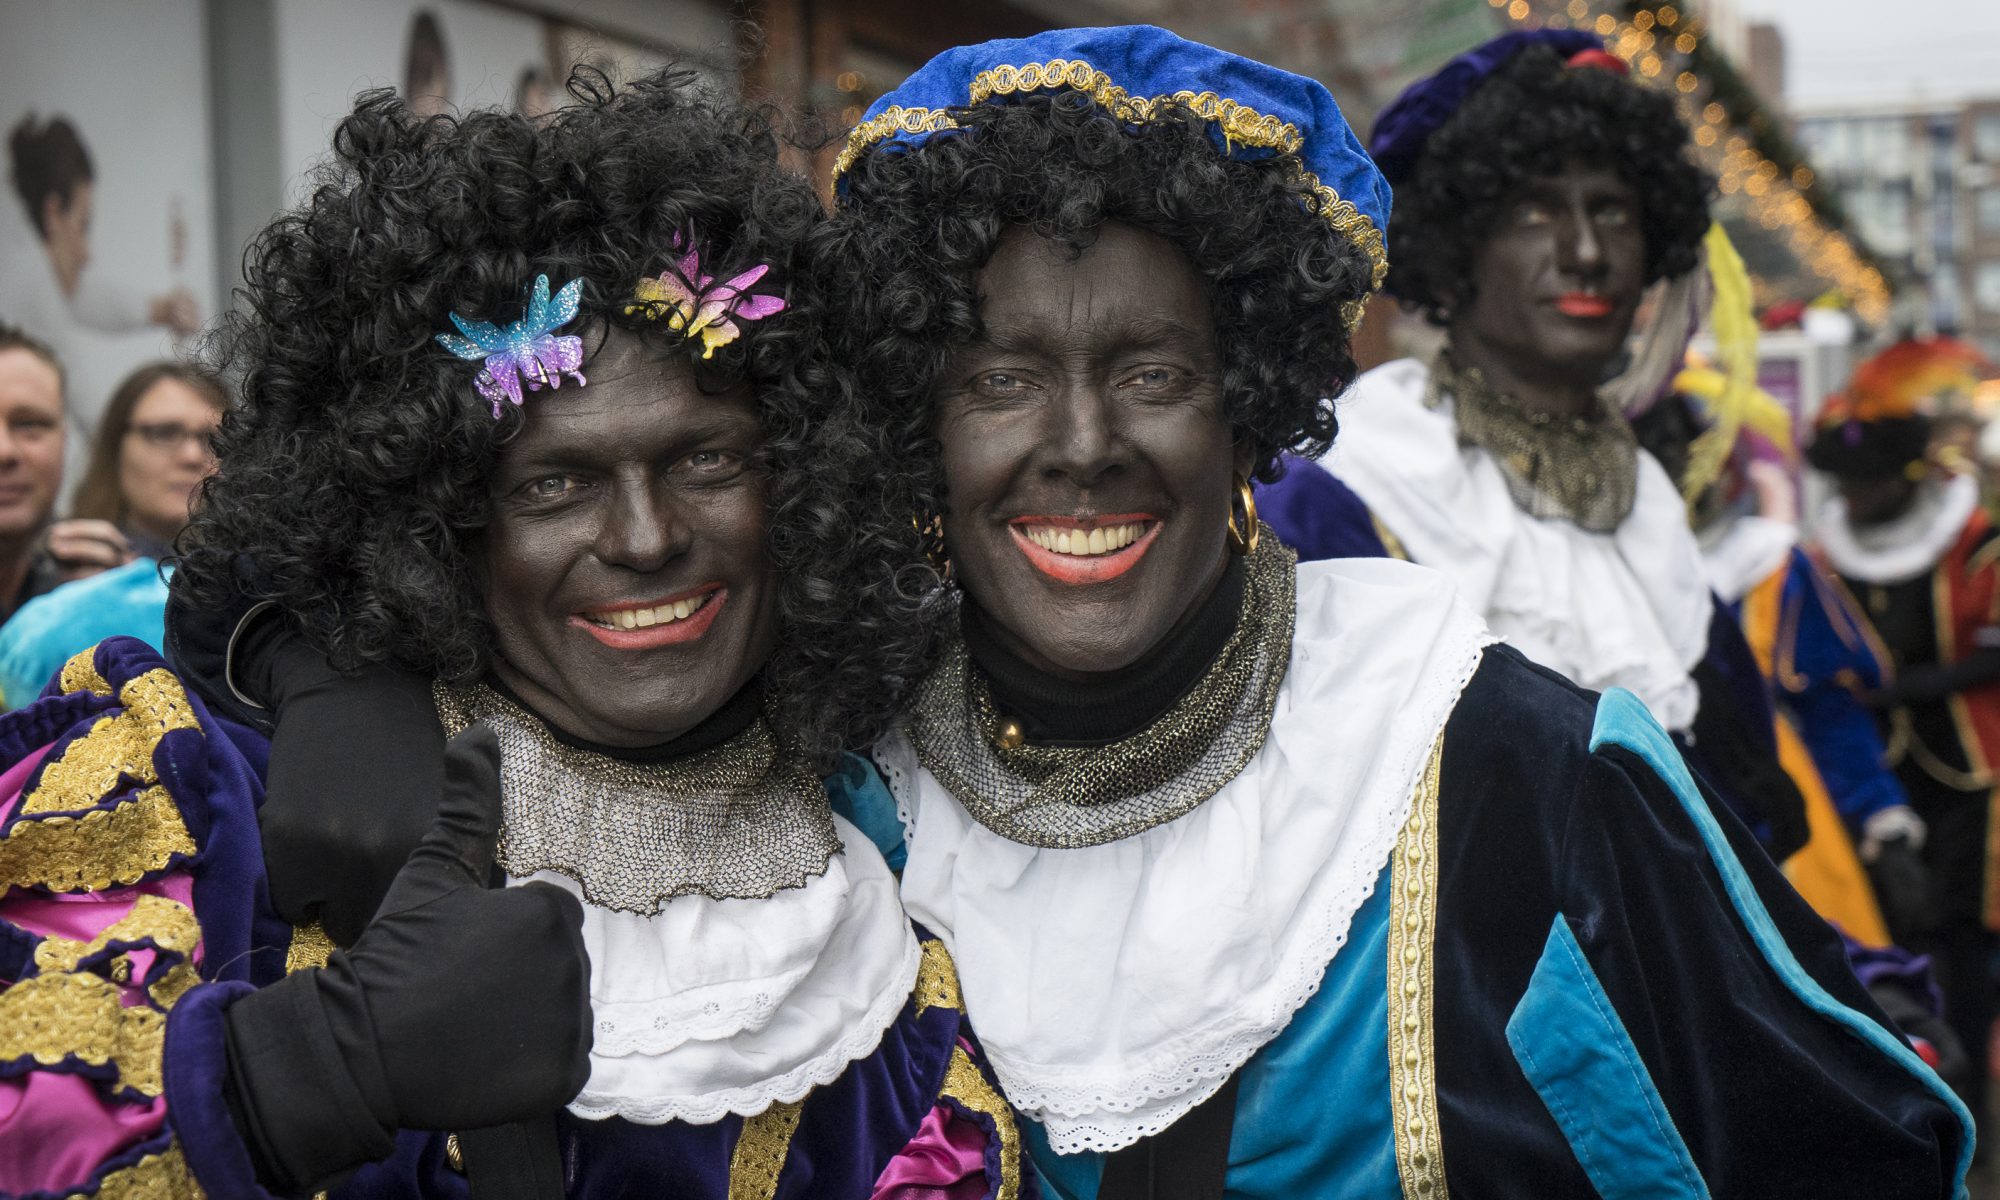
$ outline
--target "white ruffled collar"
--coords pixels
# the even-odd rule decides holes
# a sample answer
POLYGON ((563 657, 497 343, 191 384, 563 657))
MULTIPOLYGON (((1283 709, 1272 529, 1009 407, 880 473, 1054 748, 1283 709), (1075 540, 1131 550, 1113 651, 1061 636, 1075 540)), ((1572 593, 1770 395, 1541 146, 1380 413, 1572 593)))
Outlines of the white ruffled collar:
POLYGON ((1497 634, 1536 661, 1595 691, 1620 685, 1636 693, 1669 730, 1690 727, 1700 702, 1689 670, 1705 655, 1713 605, 1682 498, 1655 459, 1640 452, 1632 513, 1611 533, 1591 533, 1566 520, 1537 518, 1520 511, 1492 455, 1480 447, 1460 445, 1450 396, 1433 407, 1425 403, 1429 372, 1422 363, 1405 358, 1366 372, 1339 402, 1341 430, 1327 463, 1417 562, 1445 571, 1497 634))
MULTIPOLYGON (((922 954, 897 896, 896 880, 874 845, 845 819, 833 817, 842 848, 822 875, 765 899, 716 899, 695 895, 670 900, 649 916, 584 904, 583 938, 591 964, 591 997, 595 1023, 590 1079, 569 1111, 588 1120, 616 1117, 648 1125, 677 1120, 703 1124, 797 1100, 841 1075, 849 1064, 873 1051, 910 996, 922 954)), ((577 883, 552 871, 530 876, 581 896, 577 883)))
POLYGON ((1836 494, 1825 502, 1814 534, 1839 575, 1870 584, 1892 587, 1930 572, 1964 531, 1980 501, 1977 480, 1962 474, 1942 483, 1930 479, 1920 485, 1916 501, 1902 516, 1880 525, 1857 528, 1849 523, 1845 501, 1836 494))
POLYGON ((1490 637, 1442 575, 1387 559, 1301 563, 1293 654, 1264 747, 1241 774, 1193 811, 1131 837, 1081 849, 1040 849, 1006 840, 981 825, 917 761, 906 737, 894 733, 875 750, 905 825, 908 855, 902 897, 912 917, 939 933, 954 957, 966 1006, 1012 1104, 1043 1123, 1057 1153, 1115 1150, 1166 1127, 1204 1100, 1285 1026, 1314 991, 1386 864, 1433 745, 1490 637))
POLYGON ((1755 515, 1744 515, 1727 520, 1725 526, 1699 538, 1704 568, 1711 588, 1727 603, 1734 604, 1785 565, 1799 540, 1799 530, 1791 522, 1755 515))

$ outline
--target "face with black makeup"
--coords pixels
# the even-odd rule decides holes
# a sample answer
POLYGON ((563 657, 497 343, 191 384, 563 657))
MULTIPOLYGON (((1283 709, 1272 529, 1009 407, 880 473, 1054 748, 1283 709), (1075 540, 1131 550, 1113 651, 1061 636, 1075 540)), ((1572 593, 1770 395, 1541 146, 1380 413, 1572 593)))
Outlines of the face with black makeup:
POLYGON ((1235 447, 1226 414, 1208 288, 1187 257, 1166 239, 1114 221, 1081 253, 1020 228, 1010 229, 977 279, 983 335, 953 354, 934 391, 934 429, 941 445, 947 497, 943 531, 960 586, 991 617, 998 634, 1024 661, 1060 677, 1083 678, 1127 667, 1162 645, 1217 584, 1227 562, 1226 532, 1235 476, 1249 469, 1248 453, 1235 447))
POLYGON ((1918 496, 1919 484, 1904 472, 1880 475, 1844 475, 1836 477, 1838 491, 1845 505, 1847 517, 1851 524, 1863 527, 1885 524, 1903 515, 1913 506, 1918 496))
POLYGON ((488 615, 496 632, 496 675, 535 709, 572 736, 612 746, 641 747, 670 741, 713 713, 757 674, 776 644, 776 586, 764 546, 768 515, 764 476, 755 466, 761 440, 756 402, 746 389, 704 394, 685 353, 612 328, 585 368, 589 382, 530 394, 524 430, 503 447, 492 478, 494 509, 479 550, 488 615))
POLYGON ((1502 213, 1499 223, 1473 256, 1470 274, 1472 297, 1449 321, 1451 344, 1462 365, 1479 367, 1503 381, 1551 381, 1594 389, 1625 342, 1645 287, 1646 251, 1638 192, 1610 168, 1573 162, 1554 175, 1531 177, 1502 213))

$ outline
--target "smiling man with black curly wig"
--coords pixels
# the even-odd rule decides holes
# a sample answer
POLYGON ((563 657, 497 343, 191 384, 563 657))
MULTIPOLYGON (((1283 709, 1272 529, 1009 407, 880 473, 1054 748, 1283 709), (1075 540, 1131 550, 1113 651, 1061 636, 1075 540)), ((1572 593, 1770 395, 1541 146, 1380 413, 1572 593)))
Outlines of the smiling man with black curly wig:
POLYGON ((1333 404, 1353 376, 1348 332, 1382 271, 1388 190, 1320 84, 1147 27, 1068 30, 947 51, 875 104, 838 162, 839 209, 815 262, 823 290, 844 300, 831 345, 849 384, 813 436, 827 451, 813 486, 851 506, 805 571, 827 601, 816 652, 880 666, 874 686, 903 710, 871 752, 889 787, 848 791, 862 824, 904 855, 904 904, 951 949, 965 1000, 1049 1192, 1066 1200, 1363 1195, 1954 1194, 1970 1150, 1963 1112, 1847 973, 1840 946, 1689 772, 1663 730, 1628 693, 1596 697, 1500 646, 1440 572, 1384 559, 1299 563, 1258 521, 1250 480, 1276 476, 1281 451, 1317 452, 1336 434, 1333 404))
POLYGON ((141 643, 117 638, 75 658, 36 703, 5 717, 0 756, 12 770, 0 919, 17 954, 0 1002, 39 1031, 14 1044, 0 1173, 10 1193, 419 1196, 479 1196, 1013 1196, 1025 1194, 1013 1121, 966 1039, 947 958, 906 919, 884 857, 831 807, 817 770, 848 736, 840 700, 792 655, 801 603, 781 568, 812 465, 808 350, 826 307, 799 275, 799 248, 824 216, 808 185, 782 171, 770 123, 670 71, 615 95, 600 76, 573 80, 577 104, 536 120, 494 111, 422 119, 385 92, 361 97, 308 199, 256 240, 229 349, 241 388, 174 585, 177 674, 141 643))

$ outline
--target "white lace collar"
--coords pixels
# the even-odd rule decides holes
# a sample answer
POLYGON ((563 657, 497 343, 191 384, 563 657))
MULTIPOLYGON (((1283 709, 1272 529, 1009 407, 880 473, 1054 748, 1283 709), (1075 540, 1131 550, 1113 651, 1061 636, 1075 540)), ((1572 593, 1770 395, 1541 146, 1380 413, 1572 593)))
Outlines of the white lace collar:
MULTIPOLYGON (((837 815, 833 820, 842 848, 820 876, 764 899, 675 898, 648 916, 585 904, 583 936, 591 964, 591 997, 595 1020, 590 1080, 569 1111, 587 1119, 618 1117, 648 1125, 677 1120, 703 1124, 803 1098, 807 1091, 837 1079, 850 1063, 872 1052, 906 1003, 915 981, 921 952, 896 894, 896 880, 872 842, 837 815)), ((577 883, 552 871, 529 877, 581 895, 577 883)))
POLYGON ((1799 538, 1799 530, 1791 522, 1755 515, 1745 515, 1726 520, 1722 527, 1700 537, 1702 559, 1709 585, 1725 602, 1734 604, 1784 566, 1799 538))
POLYGON ((1637 694, 1668 729, 1687 729, 1698 710, 1698 691, 1688 672, 1706 653, 1713 604, 1681 496, 1654 458, 1640 452, 1633 509, 1614 532, 1593 534, 1566 520, 1530 517, 1515 504, 1505 478, 1487 450, 1459 444, 1452 400, 1426 406, 1428 370, 1415 360, 1398 360, 1365 373, 1339 403, 1341 431, 1326 465, 1355 491, 1415 561, 1446 572, 1495 633, 1536 661, 1595 691, 1621 685, 1637 694))
POLYGON ((1005 840, 981 825, 917 763, 907 738, 894 733, 876 751, 905 823, 908 852, 902 895, 912 917, 938 932, 955 958, 966 1007, 1012 1104, 1043 1123, 1057 1153, 1115 1150, 1163 1129, 1205 1099, 1284 1027, 1315 990, 1386 863, 1433 744, 1490 637, 1442 575, 1387 559, 1301 563, 1293 654, 1264 747, 1240 775, 1194 811, 1131 837, 1081 849, 1040 849, 1005 840))
POLYGON ((1815 533, 1830 562, 1841 576, 1885 587, 1909 581, 1930 572, 1963 533, 1979 502, 1978 484, 1972 476, 1962 474, 1942 483, 1930 479, 1920 485, 1916 501, 1906 513, 1881 525, 1857 528, 1849 523, 1845 501, 1836 494, 1825 502, 1815 533))

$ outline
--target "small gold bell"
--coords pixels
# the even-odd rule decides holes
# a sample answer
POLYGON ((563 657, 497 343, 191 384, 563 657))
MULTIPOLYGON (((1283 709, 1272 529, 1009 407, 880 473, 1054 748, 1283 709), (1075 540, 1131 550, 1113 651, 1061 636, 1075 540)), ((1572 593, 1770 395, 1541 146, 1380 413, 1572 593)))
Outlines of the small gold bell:
POLYGON ((1019 748, 1025 741, 1025 733, 1020 723, 1013 719, 1006 719, 1001 722, 994 739, 996 747, 1001 750, 1013 750, 1019 748))

